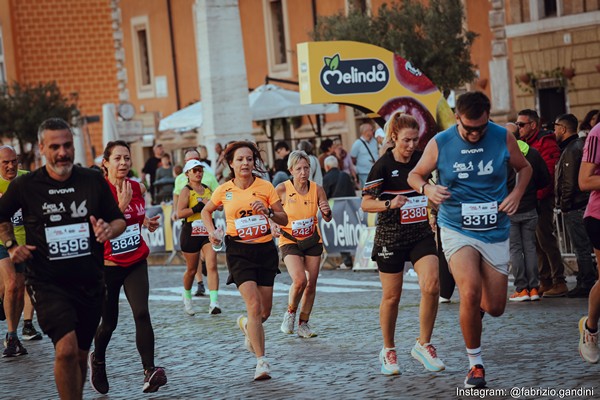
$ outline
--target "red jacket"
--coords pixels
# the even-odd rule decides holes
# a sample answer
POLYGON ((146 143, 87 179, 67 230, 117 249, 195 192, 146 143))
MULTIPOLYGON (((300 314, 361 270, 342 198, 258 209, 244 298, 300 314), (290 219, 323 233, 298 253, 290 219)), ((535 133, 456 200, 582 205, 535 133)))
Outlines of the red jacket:
POLYGON ((553 195, 554 191, 555 171, 555 167, 560 157, 560 150, 554 134, 548 131, 539 131, 527 139, 525 141, 539 152, 547 166, 551 177, 549 185, 537 191, 537 199, 541 200, 549 196, 553 195))

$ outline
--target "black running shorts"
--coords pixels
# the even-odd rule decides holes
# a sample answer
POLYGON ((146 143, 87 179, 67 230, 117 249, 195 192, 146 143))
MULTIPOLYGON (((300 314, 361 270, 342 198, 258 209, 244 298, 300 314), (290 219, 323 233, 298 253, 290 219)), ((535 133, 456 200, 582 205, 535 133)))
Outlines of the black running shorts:
POLYGON ((235 283, 237 287, 247 281, 253 281, 259 286, 273 287, 275 277, 279 272, 279 262, 277 249, 273 241, 265 243, 251 244, 243 243, 233 240, 228 236, 226 236, 226 258, 228 269, 230 274, 227 281, 227 284, 235 283))
POLYGON ((181 250, 186 253, 198 253, 205 244, 210 242, 208 236, 191 236, 192 231, 192 227, 191 223, 185 223, 184 221, 180 235, 180 240, 181 250))
POLYGON ((323 252, 323 245, 320 243, 304 251, 299 248, 297 244, 286 244, 280 247, 282 260, 284 260, 287 255, 293 255, 302 257, 307 256, 313 256, 320 257, 323 252))
POLYGON ((405 262, 410 261, 414 264, 420 259, 428 255, 435 255, 437 258, 437 250, 435 241, 433 236, 427 236, 426 238, 414 244, 412 248, 404 249, 395 249, 391 250, 380 246, 374 246, 372 254, 372 260, 376 262, 380 272, 387 273, 396 273, 403 272, 405 262))
POLYGON ((103 281, 90 286, 75 285, 66 287, 59 286, 46 282, 35 282, 27 284, 27 289, 30 295, 36 311, 39 324, 44 333, 50 337, 55 346, 59 340, 69 332, 74 331, 77 337, 79 349, 85 351, 89 350, 102 314, 102 307, 106 289, 103 281))

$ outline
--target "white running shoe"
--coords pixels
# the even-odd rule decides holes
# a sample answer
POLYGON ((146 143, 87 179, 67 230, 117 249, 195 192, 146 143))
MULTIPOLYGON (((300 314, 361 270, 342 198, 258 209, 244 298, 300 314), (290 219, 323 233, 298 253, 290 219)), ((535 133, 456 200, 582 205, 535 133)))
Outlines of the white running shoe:
POLYGON ((286 334, 293 334, 294 330, 296 314, 296 312, 292 312, 286 311, 284 315, 282 324, 281 325, 281 331, 286 334))
POLYGON ((435 348, 432 344, 428 343, 422 346, 417 339, 415 346, 411 349, 411 354, 413 358, 422 363, 425 368, 430 371, 437 372, 441 371, 445 369, 445 364, 438 358, 437 353, 435 348))
POLYGON ((304 322, 304 323, 299 324, 297 331, 298 336, 302 338, 310 338, 315 337, 318 335, 317 334, 313 332, 308 322, 304 322))
POLYGON ((600 356, 600 351, 598 345, 598 332, 594 333, 589 332, 585 325, 588 317, 582 317, 579 322, 579 330, 580 334, 579 347, 579 352, 582 358, 586 361, 590 363, 598 363, 600 356))
POLYGON ((382 349, 379 355, 379 359, 382 364, 381 369, 382 374, 387 375, 400 375, 399 367, 397 361, 397 357, 396 350, 392 349, 385 351, 385 349, 382 349))
POLYGON ((191 316, 195 315, 195 312, 192 305, 192 299, 190 298, 186 298, 184 293, 184 295, 182 295, 183 300, 184 310, 187 314, 191 316))
POLYGON ((209 314, 214 315, 222 313, 222 312, 219 306, 218 302, 214 302, 216 303, 210 303, 209 308, 209 314))
POLYGON ((270 370, 270 365, 264 356, 263 358, 257 361, 257 364, 255 372, 254 380, 262 380, 271 379, 270 370))
POLYGON ((237 324, 240 329, 243 333, 245 337, 244 344, 245 347, 249 352, 254 353, 254 350, 250 341, 248 337, 247 328, 247 317, 240 315, 237 320, 237 324))

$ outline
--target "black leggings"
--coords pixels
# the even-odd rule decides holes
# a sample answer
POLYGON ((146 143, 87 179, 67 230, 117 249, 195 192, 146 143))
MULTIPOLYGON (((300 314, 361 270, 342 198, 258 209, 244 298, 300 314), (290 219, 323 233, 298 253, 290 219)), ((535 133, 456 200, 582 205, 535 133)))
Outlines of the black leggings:
POLYGON ((126 268, 115 266, 105 266, 104 269, 107 292, 103 307, 102 319, 96 333, 94 355, 96 360, 101 361, 105 360, 106 349, 113 333, 117 326, 119 310, 119 300, 120 290, 122 286, 132 310, 136 328, 136 345, 141 357, 144 370, 154 367, 154 335, 148 305, 149 289, 147 261, 144 260, 126 268))

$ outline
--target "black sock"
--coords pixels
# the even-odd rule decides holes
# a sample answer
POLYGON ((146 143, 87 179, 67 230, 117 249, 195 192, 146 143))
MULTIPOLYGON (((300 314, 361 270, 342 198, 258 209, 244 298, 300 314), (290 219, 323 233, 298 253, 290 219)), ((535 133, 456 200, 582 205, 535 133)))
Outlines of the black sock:
POLYGON ((24 322, 24 327, 33 327, 32 320, 25 319, 24 322))
POLYGON ((586 320, 585 327, 590 333, 594 334, 599 330, 595 329, 592 329, 587 326, 587 322, 586 320))

